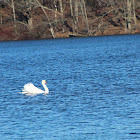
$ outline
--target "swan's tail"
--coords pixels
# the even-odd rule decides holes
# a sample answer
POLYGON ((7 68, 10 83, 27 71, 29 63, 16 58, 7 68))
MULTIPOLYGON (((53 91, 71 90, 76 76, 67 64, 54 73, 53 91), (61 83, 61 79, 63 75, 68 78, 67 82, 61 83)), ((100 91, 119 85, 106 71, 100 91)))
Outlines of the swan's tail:
POLYGON ((17 93, 23 94, 29 96, 34 96, 38 94, 34 94, 22 91, 23 92, 19 92, 17 93))
POLYGON ((27 92, 17 92, 23 94, 27 94, 27 92))
POLYGON ((27 94, 27 90, 26 92, 24 89, 20 92, 17 92, 23 94, 27 94))

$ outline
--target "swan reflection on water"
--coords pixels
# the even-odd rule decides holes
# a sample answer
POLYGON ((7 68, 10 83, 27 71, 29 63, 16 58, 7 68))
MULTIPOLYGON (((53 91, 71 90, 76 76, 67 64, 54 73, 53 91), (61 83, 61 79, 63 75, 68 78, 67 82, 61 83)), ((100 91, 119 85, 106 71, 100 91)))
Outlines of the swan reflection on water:
POLYGON ((49 94, 49 90, 47 86, 45 85, 47 84, 46 80, 42 80, 42 86, 44 87, 45 91, 42 90, 38 88, 31 83, 29 83, 25 84, 23 88, 21 93, 24 94, 29 95, 33 95, 31 96, 44 93, 45 94, 49 94))

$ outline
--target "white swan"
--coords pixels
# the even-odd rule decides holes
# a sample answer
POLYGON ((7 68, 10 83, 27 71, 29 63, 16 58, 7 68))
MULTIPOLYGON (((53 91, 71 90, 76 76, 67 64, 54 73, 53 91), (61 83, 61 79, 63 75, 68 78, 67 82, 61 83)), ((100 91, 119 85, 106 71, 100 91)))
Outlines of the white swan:
POLYGON ((49 92, 49 90, 47 86, 45 85, 47 84, 46 80, 42 80, 42 86, 44 87, 45 91, 42 90, 36 87, 31 83, 29 83, 25 84, 23 88, 21 93, 24 94, 32 95, 44 93, 44 94, 48 94, 49 92))

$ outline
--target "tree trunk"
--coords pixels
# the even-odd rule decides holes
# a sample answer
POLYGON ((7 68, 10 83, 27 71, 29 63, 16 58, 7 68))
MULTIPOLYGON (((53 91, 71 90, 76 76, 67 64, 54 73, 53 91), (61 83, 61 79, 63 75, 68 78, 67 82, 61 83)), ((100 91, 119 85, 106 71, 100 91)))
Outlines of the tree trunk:
POLYGON ((75 32, 74 21, 74 17, 73 8, 73 4, 72 0, 70 0, 70 4, 71 16, 73 20, 72 24, 73 32, 75 32))
POLYGON ((135 8, 135 0, 133 0, 133 15, 135 27, 137 27, 136 17, 135 8))
POLYGON ((64 18, 63 11, 62 0, 59 0, 60 7, 60 11, 62 15, 61 16, 62 28, 63 34, 64 32, 64 18))
POLYGON ((73 17, 73 7, 72 0, 70 0, 70 5, 71 13, 71 17, 73 17))
POLYGON ((2 11, 2 9, 0 9, 0 20, 1 26, 3 24, 2 11))
MULTIPOLYGON (((57 8, 56 1, 54 1, 55 13, 55 22, 57 25, 57 13, 58 9, 57 8)), ((56 26, 55 25, 55 27, 56 27, 56 26)))
POLYGON ((75 0, 75 4, 74 2, 75 6, 74 12, 75 11, 74 22, 75 28, 74 26, 76 32, 78 29, 78 13, 79 9, 78 11, 79 4, 78 0, 75 0))
POLYGON ((80 0, 79 1, 81 8, 82 13, 85 21, 88 33, 89 33, 89 28, 87 14, 85 5, 85 1, 83 0, 81 0, 81 3, 80 0))
POLYGON ((28 20, 28 24, 31 31, 33 28, 33 21, 31 16, 28 20))
POLYGON ((127 0, 127 27, 130 34, 131 32, 131 9, 132 11, 131 6, 132 5, 131 0, 127 0))
POLYGON ((16 20, 15 11, 14 2, 15 1, 11 0, 12 4, 13 13, 14 23, 15 29, 15 33, 17 33, 16 24, 16 20))

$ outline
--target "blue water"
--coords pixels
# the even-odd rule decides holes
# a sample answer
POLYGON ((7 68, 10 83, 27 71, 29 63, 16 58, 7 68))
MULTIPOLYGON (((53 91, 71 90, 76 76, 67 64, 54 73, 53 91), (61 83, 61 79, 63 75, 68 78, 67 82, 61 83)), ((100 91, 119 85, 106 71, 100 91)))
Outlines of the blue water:
POLYGON ((140 140, 140 35, 125 35, 123 36, 115 36, 93 37, 82 38, 60 39, 49 40, 29 41, 0 42, 0 139, 3 140, 32 140, 30 139, 39 140, 113 140, 140 140), (25 83, 31 82, 39 88, 43 89, 40 81, 44 79, 47 81, 50 92, 48 95, 27 96, 20 93, 25 83))

